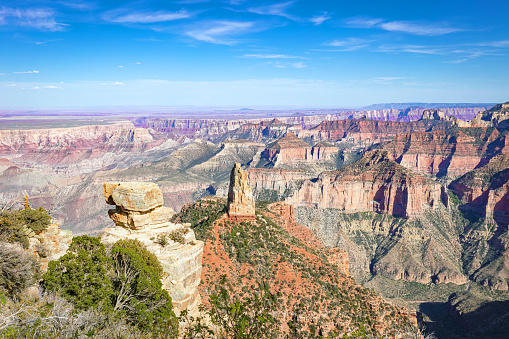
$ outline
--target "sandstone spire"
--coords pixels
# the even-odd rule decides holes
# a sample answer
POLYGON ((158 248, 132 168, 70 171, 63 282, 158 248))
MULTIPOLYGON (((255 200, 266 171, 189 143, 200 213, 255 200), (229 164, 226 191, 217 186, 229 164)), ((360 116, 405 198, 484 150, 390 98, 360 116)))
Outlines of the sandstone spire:
POLYGON ((236 162, 231 172, 230 179, 230 183, 228 197, 228 215, 230 218, 251 219, 255 219, 255 204, 253 194, 249 185, 248 175, 241 167, 240 163, 236 162))

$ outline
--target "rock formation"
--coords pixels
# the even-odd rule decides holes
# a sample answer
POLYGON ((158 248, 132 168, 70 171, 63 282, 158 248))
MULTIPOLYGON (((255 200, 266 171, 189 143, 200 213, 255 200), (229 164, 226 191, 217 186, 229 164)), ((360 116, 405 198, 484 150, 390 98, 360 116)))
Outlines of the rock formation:
POLYGON ((20 167, 35 168, 45 172, 62 176, 71 176, 99 170, 111 166, 118 166, 120 161, 125 157, 125 153, 139 153, 163 144, 163 140, 154 140, 147 130, 142 128, 137 128, 130 122, 123 121, 109 125, 93 125, 77 127, 44 129, 20 130, 0 130, 0 156, 8 159, 20 167))
POLYGON ((300 186, 300 185, 304 180, 314 178, 315 176, 301 169, 280 169, 252 168, 247 171, 249 179, 250 185, 257 200, 266 201, 276 201, 283 200, 294 193, 300 186))
POLYGON ((172 209, 163 206, 163 194, 157 185, 152 183, 127 182, 121 183, 104 183, 104 196, 107 204, 116 205, 115 209, 109 211, 110 218, 114 221, 116 226, 106 229, 101 237, 101 241, 106 244, 111 244, 123 238, 136 239, 143 243, 150 252, 154 253, 161 263, 163 270, 162 287, 167 290, 171 296, 176 314, 187 308, 191 314, 197 314, 201 301, 198 289, 202 267, 203 242, 196 240, 193 231, 189 228, 190 224, 174 224, 169 221, 174 213, 172 209))
POLYGON ((420 175, 413 173, 390 159, 386 151, 373 151, 365 154, 363 158, 353 164, 336 171, 321 173, 317 180, 308 180, 304 182, 299 190, 291 197, 285 200, 297 207, 301 206, 312 207, 323 209, 330 208, 352 212, 369 212, 386 213, 399 217, 407 217, 421 214, 427 209, 435 208, 441 202, 447 203, 447 197, 444 193, 441 185, 420 175))
POLYGON ((59 224, 52 220, 52 223, 45 229, 37 234, 32 234, 29 238, 29 246, 28 250, 36 255, 39 259, 41 264, 41 268, 43 272, 47 271, 49 261, 57 260, 65 254, 72 241, 72 233, 69 231, 61 230, 59 224))
POLYGON ((243 220, 255 219, 255 201, 250 187, 247 173, 242 169, 240 163, 236 162, 231 172, 230 179, 230 183, 228 195, 228 205, 227 207, 228 217, 232 219, 243 220))
POLYGON ((400 279, 425 283, 453 282, 460 285, 468 281, 462 271, 458 222, 448 208, 450 203, 445 188, 436 182, 421 175, 412 172, 391 160, 385 150, 367 152, 362 159, 337 171, 322 173, 317 180, 306 180, 295 194, 285 200, 295 206, 296 221, 310 228, 327 247, 339 247, 348 251, 349 270, 356 278, 364 279, 371 275, 379 275, 396 280, 400 279))

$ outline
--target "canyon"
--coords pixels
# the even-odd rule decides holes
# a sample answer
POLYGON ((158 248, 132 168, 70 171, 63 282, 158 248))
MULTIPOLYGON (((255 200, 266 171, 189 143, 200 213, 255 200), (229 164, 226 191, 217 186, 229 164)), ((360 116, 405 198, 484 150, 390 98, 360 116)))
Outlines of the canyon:
MULTIPOLYGON (((281 226, 300 239, 316 239, 316 246, 331 251, 327 259, 339 267, 349 264, 341 272, 412 309, 419 309, 421 304, 402 292, 425 286, 437 286, 439 297, 429 290, 421 300, 441 300, 445 303, 453 291, 463 291, 468 286, 496 291, 493 300, 502 300, 509 287, 509 271, 505 269, 508 254, 509 191, 507 123, 509 103, 491 107, 436 109, 392 109, 270 118, 242 119, 198 119, 136 118, 107 125, 71 127, 47 130, 0 130, 0 200, 20 202, 27 194, 33 204, 47 208, 63 228, 77 234, 102 234, 111 227, 111 218, 116 223, 113 233, 157 232, 159 224, 198 200, 228 198, 233 165, 238 162, 239 189, 232 193, 232 201, 249 201, 278 202, 267 210, 282 220, 281 226), (115 209, 108 213, 103 196, 105 183, 152 182, 158 187, 155 205, 142 212, 121 203, 119 192, 115 209), (400 286, 397 293, 387 286, 400 286)), ((232 207, 231 220, 253 219, 255 207, 242 204, 232 207)), ((195 305, 189 287, 175 292, 189 305, 195 305)), ((451 299, 455 309, 464 311, 467 297, 451 299)), ((179 286, 184 285, 180 276, 175 282, 179 286)), ((108 185, 109 202, 114 201, 108 185)), ((171 225, 185 224, 176 220, 171 225)))

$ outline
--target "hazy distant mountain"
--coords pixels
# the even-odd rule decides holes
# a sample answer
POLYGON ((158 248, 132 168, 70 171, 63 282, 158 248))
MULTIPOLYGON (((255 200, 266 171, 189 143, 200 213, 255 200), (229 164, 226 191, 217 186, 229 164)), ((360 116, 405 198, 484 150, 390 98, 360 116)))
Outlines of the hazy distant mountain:
POLYGON ((429 109, 446 108, 458 108, 481 107, 487 107, 484 109, 488 109, 496 105, 495 103, 421 103, 416 102, 412 103, 383 103, 375 104, 363 107, 362 110, 372 110, 395 109, 404 110, 411 107, 420 107, 429 109))

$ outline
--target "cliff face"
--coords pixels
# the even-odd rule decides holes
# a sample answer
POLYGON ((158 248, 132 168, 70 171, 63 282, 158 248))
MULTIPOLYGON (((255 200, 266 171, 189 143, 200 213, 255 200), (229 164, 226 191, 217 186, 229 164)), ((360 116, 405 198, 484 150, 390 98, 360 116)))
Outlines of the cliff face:
MULTIPOLYGON (((420 119, 426 109, 422 107, 415 107, 404 109, 391 109, 348 111, 327 110, 317 111, 296 111, 294 116, 284 117, 278 117, 276 123, 296 126, 288 130, 288 126, 282 126, 266 129, 267 124, 271 124, 274 118, 232 119, 217 118, 213 119, 179 119, 157 118, 141 118, 133 120, 137 127, 150 128, 154 130, 173 137, 183 135, 201 138, 216 139, 235 130, 240 129, 235 134, 237 138, 246 138, 250 133, 253 138, 248 140, 261 142, 263 137, 261 131, 270 132, 276 134, 279 127, 280 131, 276 138, 282 137, 287 131, 298 132, 299 129, 309 129, 318 125, 323 121, 332 121, 346 119, 358 119, 364 117, 371 120, 388 121, 402 121, 406 122, 420 119)), ((469 120, 479 112, 489 107, 442 107, 439 109, 447 115, 452 115, 463 120, 469 120)))
POLYGON ((136 239, 143 243, 150 252, 154 253, 161 263, 163 270, 162 287, 167 290, 171 296, 176 314, 185 309, 189 310, 190 314, 195 315, 199 312, 198 308, 201 303, 198 287, 200 280, 202 265, 203 242, 197 241, 193 231, 189 228, 190 224, 174 224, 169 221, 174 213, 171 209, 163 206, 163 194, 157 185, 150 183, 104 183, 104 197, 108 204, 116 205, 115 209, 109 211, 110 218, 114 221, 116 226, 106 229, 101 237, 101 241, 106 244, 111 244, 121 239, 136 239))
POLYGON ((379 213, 387 213, 399 217, 407 217, 422 214, 424 210, 437 207, 441 202, 447 203, 446 197, 441 186, 435 182, 409 171, 389 158, 386 151, 373 151, 365 154, 362 159, 337 171, 322 173, 316 181, 305 181, 300 189, 286 201, 297 207, 302 206, 324 209, 331 208, 352 212, 366 212, 371 211, 379 213))
POLYGON ((456 194, 460 201, 458 207, 469 220, 470 224, 465 233, 463 245, 465 254, 464 258, 466 271, 474 281, 501 290, 509 290, 509 269, 505 263, 509 255, 509 233, 507 229, 509 222, 509 154, 500 154, 492 159, 484 166, 469 172, 451 183, 449 187, 456 194))
POLYGON ((425 133, 411 133, 397 135, 393 140, 383 146, 398 163, 419 173, 441 177, 448 177, 455 178, 487 163, 498 154, 509 152, 509 140, 507 136, 509 112, 509 103, 497 105, 487 111, 481 112, 470 122, 461 121, 456 119, 453 127, 444 131, 436 131, 425 133))
POLYGON ((300 186, 303 181, 307 179, 312 179, 314 175, 300 169, 270 169, 252 168, 247 171, 249 177, 249 181, 253 191, 256 200, 267 201, 279 201, 293 194, 300 186))
POLYGON ((146 129, 136 128, 131 122, 122 122, 110 125, 105 125, 33 130, 0 130, 0 157, 7 157, 12 162, 21 167, 35 168, 60 175, 70 176, 95 171, 114 164, 119 161, 122 153, 140 152, 159 146, 163 141, 155 141, 146 129))
POLYGON ((297 192, 285 200, 295 206, 295 213, 297 222, 310 228, 327 246, 344 248, 348 253, 350 270, 355 277, 363 279, 371 274, 375 275, 379 274, 390 279, 413 281, 424 283, 435 282, 451 282, 459 284, 465 283, 468 279, 462 274, 461 257, 461 248, 459 237, 461 230, 457 223, 457 216, 448 209, 449 201, 445 189, 437 183, 420 175, 413 173, 390 159, 386 151, 373 151, 365 154, 362 159, 337 171, 322 173, 317 180, 306 180, 297 192))
POLYGON ((485 164, 498 153, 508 152, 509 141, 503 133, 494 128, 454 128, 447 131, 441 131, 426 133, 401 134, 397 136, 389 143, 383 146, 398 163, 416 172, 439 177, 458 177, 475 168, 485 164))

